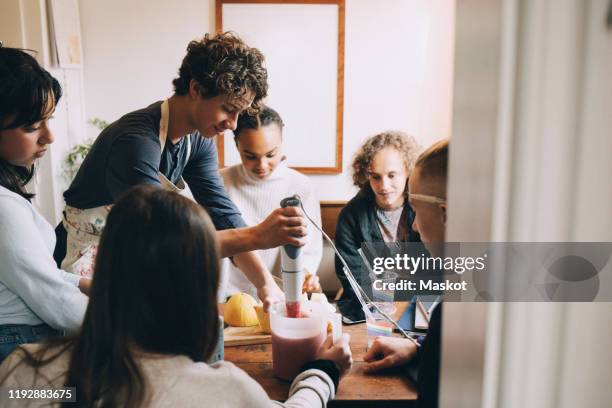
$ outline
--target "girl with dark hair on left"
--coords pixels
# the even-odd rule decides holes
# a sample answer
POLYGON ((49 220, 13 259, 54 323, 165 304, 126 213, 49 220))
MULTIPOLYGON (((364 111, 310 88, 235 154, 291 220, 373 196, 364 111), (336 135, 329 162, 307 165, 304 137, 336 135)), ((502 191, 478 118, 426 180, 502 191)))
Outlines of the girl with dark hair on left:
POLYGON ((0 306, 0 362, 19 344, 35 342, 63 331, 75 331, 80 327, 89 299, 84 295, 88 290, 90 281, 58 269, 52 256, 55 245, 55 235, 52 227, 31 204, 32 194, 25 189, 25 184, 34 176, 34 162, 44 155, 54 138, 49 128, 49 121, 61 96, 61 88, 57 80, 44 70, 32 56, 21 50, 0 46, 0 306))

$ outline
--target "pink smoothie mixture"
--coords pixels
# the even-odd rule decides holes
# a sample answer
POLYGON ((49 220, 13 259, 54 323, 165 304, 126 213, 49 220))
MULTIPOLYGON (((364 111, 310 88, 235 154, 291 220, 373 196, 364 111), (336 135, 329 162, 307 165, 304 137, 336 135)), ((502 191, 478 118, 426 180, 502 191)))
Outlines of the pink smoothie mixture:
POLYGON ((273 334, 272 335, 273 371, 275 376, 282 379, 292 381, 298 373, 301 366, 307 362, 315 359, 317 350, 324 340, 324 332, 320 333, 311 337, 296 339, 283 337, 273 334))

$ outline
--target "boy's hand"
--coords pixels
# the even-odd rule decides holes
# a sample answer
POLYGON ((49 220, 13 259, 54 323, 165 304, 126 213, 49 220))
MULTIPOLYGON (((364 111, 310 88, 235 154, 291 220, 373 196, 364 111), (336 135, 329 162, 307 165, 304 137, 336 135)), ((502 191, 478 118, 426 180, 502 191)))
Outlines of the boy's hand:
POLYGON ((279 208, 275 210, 262 222, 254 227, 255 239, 257 249, 267 249, 277 247, 286 244, 294 245, 300 247, 306 244, 304 238, 307 234, 306 220, 301 210, 296 207, 288 207, 284 208, 279 208))
POLYGON ((364 368, 365 373, 370 373, 384 369, 401 365, 407 363, 416 355, 417 347, 414 343, 407 339, 396 337, 376 337, 364 357, 364 361, 368 363, 364 368))

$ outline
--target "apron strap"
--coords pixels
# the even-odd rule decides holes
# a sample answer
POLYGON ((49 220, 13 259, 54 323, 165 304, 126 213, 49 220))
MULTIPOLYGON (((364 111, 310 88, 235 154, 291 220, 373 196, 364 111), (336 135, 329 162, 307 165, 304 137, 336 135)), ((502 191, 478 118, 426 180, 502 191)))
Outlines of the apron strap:
POLYGON ((189 134, 186 136, 187 140, 187 161, 189 160, 191 153, 191 134, 189 134))
MULTIPOLYGON (((161 153, 163 153, 165 146, 167 138, 168 127, 169 119, 169 105, 168 98, 162 102, 161 107, 161 116, 159 129, 159 139, 160 143, 161 153)), ((186 136, 187 140, 187 160, 189 160, 191 153, 191 145, 192 147, 191 138, 191 133, 186 136)))
POLYGON ((162 102, 161 107, 161 116, 159 130, 159 137, 161 152, 164 150, 167 137, 169 118, 169 105, 168 98, 162 102))

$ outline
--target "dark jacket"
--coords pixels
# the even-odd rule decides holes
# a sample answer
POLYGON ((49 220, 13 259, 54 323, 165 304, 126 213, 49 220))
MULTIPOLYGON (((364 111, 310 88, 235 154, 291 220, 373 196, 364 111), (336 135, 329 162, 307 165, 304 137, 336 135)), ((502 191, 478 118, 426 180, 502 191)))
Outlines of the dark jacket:
POLYGON ((442 302, 434 310, 429 325, 428 333, 422 345, 418 351, 417 357, 418 369, 419 367, 417 386, 419 408, 437 408, 439 400, 439 376, 441 356, 441 336, 442 302))
MULTIPOLYGON (((337 223, 335 242, 338 250, 343 257, 359 283, 367 285, 369 281, 368 274, 357 251, 361 246, 363 242, 383 242, 383 238, 376 220, 375 212, 376 207, 374 194, 368 189, 364 189, 354 196, 340 212, 337 223)), ((352 320, 364 320, 364 315, 360 305, 343 271, 343 265, 336 254, 335 261, 335 272, 343 286, 344 292, 338 304, 342 314, 352 320)), ((420 237, 411 227, 415 217, 414 211, 405 199, 404 207, 408 214, 407 218, 408 226, 408 242, 420 242, 420 237)))

